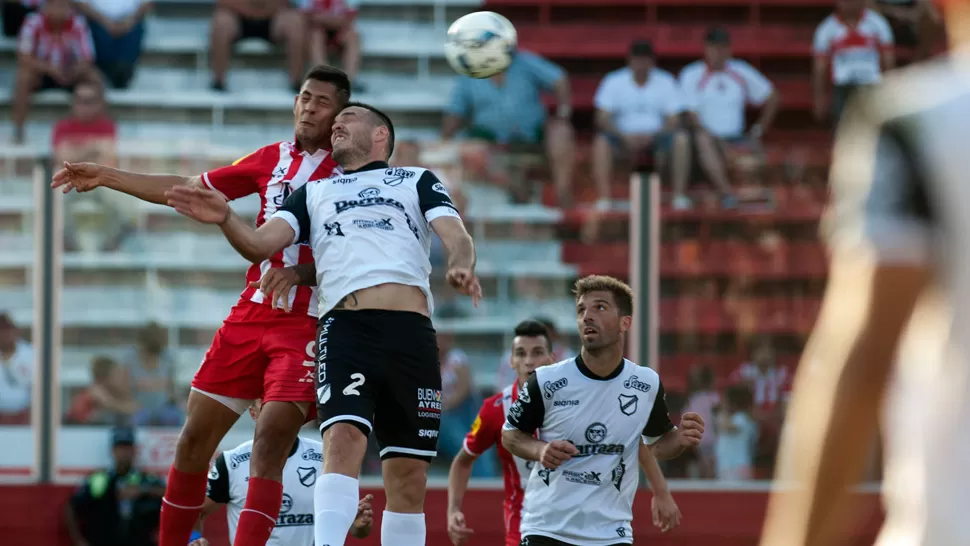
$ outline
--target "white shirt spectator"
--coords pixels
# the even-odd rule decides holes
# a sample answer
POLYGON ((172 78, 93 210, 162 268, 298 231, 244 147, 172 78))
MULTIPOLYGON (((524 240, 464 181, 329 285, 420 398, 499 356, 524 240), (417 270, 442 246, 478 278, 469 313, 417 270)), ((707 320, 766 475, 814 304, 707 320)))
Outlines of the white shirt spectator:
POLYGON ((468 358, 466 353, 459 349, 450 349, 445 358, 441 363, 442 391, 447 396, 457 388, 458 382, 458 368, 468 367, 468 358))
POLYGON ((679 113, 683 110, 676 80, 669 72, 656 68, 651 70, 644 86, 637 85, 631 68, 623 68, 607 74, 601 82, 594 97, 594 104, 597 109, 613 114, 615 127, 623 134, 642 134, 651 135, 658 132, 663 128, 666 118, 679 113))
POLYGON ((34 361, 34 354, 32 346, 25 341, 19 340, 16 345, 16 349, 8 361, 0 357, 0 412, 12 414, 23 412, 29 408, 31 401, 34 361))
POLYGON ((79 3, 83 3, 88 5, 93 9, 113 21, 119 21, 133 15, 138 11, 142 4, 148 3, 151 0, 80 0, 79 3))
POLYGON ((695 112, 704 128, 717 137, 724 139, 733 139, 743 136, 745 128, 745 109, 747 104, 762 106, 775 90, 770 81, 756 69, 746 62, 735 59, 727 59, 723 70, 711 70, 704 61, 697 61, 686 66, 679 75, 679 79, 685 109, 695 112))
POLYGON ((730 431, 723 430, 718 431, 715 449, 717 472, 718 479, 727 480, 738 480, 751 479, 755 450, 758 438, 758 426, 751 416, 744 412, 734 412, 729 419, 734 430, 730 431))
POLYGON ((894 43, 892 30, 888 22, 882 15, 870 9, 866 9, 855 28, 850 28, 834 13, 828 16, 818 27, 815 33, 813 44, 813 53, 817 56, 824 56, 830 58, 832 81, 835 85, 865 85, 878 83, 882 77, 880 60, 881 54, 886 48, 892 48, 894 43))

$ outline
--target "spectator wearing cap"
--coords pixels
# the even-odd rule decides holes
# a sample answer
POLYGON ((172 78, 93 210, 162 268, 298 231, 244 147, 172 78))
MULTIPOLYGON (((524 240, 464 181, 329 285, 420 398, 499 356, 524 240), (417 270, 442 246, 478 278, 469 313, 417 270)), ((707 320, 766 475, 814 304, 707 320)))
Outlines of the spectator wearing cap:
POLYGON ((32 346, 21 337, 19 330, 7 314, 0 314, 0 424, 28 424, 34 366, 34 354, 32 346))
POLYGON ((572 177, 575 165, 575 138, 571 122, 572 108, 570 84, 566 72, 559 66, 533 53, 519 50, 515 54, 510 66, 503 72, 488 79, 476 79, 459 75, 453 90, 441 131, 442 140, 451 140, 464 126, 469 139, 504 145, 517 144, 544 146, 561 208, 571 206, 572 177), (549 118, 542 100, 545 93, 554 93, 557 104, 554 115, 549 118))
POLYGON ((68 501, 64 513, 66 527, 73 544, 91 546, 154 546, 164 488, 164 480, 135 468, 136 450, 134 429, 119 426, 111 431, 111 467, 97 471, 89 475, 68 501))
MULTIPOLYGON (((726 194, 731 191, 724 159, 727 146, 757 143, 763 134, 771 125, 777 113, 780 102, 779 95, 770 81, 747 62, 731 57, 730 36, 725 28, 713 27, 707 31, 704 47, 704 58, 688 65, 680 71, 679 82, 683 93, 688 125, 694 130, 694 141, 698 165, 714 186, 726 194), (758 120, 745 132, 745 112, 748 105, 761 108, 758 120)), ((679 199, 687 199, 681 192, 679 199)))
POLYGON ((835 12, 826 17, 817 28, 813 40, 813 88, 814 114, 817 121, 838 120, 846 101, 857 89, 874 85, 882 81, 882 73, 895 67, 894 38, 889 22, 877 12, 867 7, 867 0, 836 0, 835 12), (830 82, 832 86, 831 96, 828 91, 830 82))
POLYGON ((96 64, 111 85, 117 89, 124 89, 128 87, 134 75, 136 65, 141 53, 145 30, 145 18, 152 8, 152 2, 148 0, 75 0, 74 4, 78 11, 88 19, 94 44, 96 64))
POLYGON ((611 190, 615 160, 623 159, 629 169, 642 154, 652 154, 663 171, 668 164, 674 188, 686 187, 690 164, 688 134, 679 127, 679 115, 682 110, 682 103, 675 78, 668 72, 656 67, 654 51, 649 41, 636 41, 631 46, 627 66, 609 73, 602 80, 594 96, 595 121, 598 132, 594 140, 592 161, 596 186, 599 197, 596 208, 600 210, 610 208, 611 190))

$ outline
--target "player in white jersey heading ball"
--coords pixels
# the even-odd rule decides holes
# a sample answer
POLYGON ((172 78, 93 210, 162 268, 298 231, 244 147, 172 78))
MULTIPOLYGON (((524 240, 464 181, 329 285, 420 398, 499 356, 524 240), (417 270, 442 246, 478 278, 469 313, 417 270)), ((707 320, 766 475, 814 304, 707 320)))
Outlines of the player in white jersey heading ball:
POLYGON ((838 131, 830 174, 833 200, 823 224, 832 255, 828 283, 820 316, 799 364, 779 455, 780 490, 771 497, 762 544, 766 546, 834 546, 840 544, 848 513, 849 487, 860 480, 881 420, 883 437, 885 523, 877 542, 878 546, 953 546, 970 544, 970 437, 964 428, 970 415, 970 241, 970 192, 967 144, 970 139, 970 0, 951 0, 943 2, 948 35, 955 48, 949 56, 890 74, 882 85, 860 95, 848 106, 838 131))
MULTIPOLYGON (((280 513, 266 546, 314 546, 313 528, 314 512, 314 499, 313 488, 318 477, 318 464, 322 458, 322 445, 320 441, 306 439, 298 436, 293 445, 284 466, 282 478, 283 488, 283 501, 280 513)), ((249 441, 221 453, 213 463, 208 474, 207 495, 196 529, 197 535, 201 535, 203 520, 226 504, 230 543, 236 537, 240 514, 245 510, 249 472, 253 441, 249 441)), ((371 503, 373 496, 367 495, 359 500, 357 517, 350 531, 351 536, 364 539, 370 534, 373 518, 371 503)), ((256 421, 261 407, 261 401, 257 400, 249 409, 250 416, 256 421)), ((188 546, 209 546, 209 541, 200 536, 188 546)))
POLYGON ((175 209, 202 222, 219 224, 234 247, 246 256, 267 256, 292 243, 309 243, 315 262, 321 313, 317 337, 317 407, 325 449, 323 475, 316 483, 315 546, 341 546, 356 516, 359 491, 358 475, 367 445, 367 436, 373 431, 380 447, 387 502, 382 519, 382 543, 387 546, 424 546, 426 531, 423 511, 429 463, 436 453, 441 407, 441 381, 436 334, 430 318, 433 308, 430 286, 430 233, 433 228, 448 250, 448 283, 477 302, 482 290, 474 273, 475 255, 473 242, 445 188, 432 172, 422 168, 391 168, 386 162, 393 150, 394 128, 388 116, 370 105, 351 103, 338 114, 332 132, 333 157, 345 171, 342 175, 310 182, 292 193, 274 216, 257 230, 241 222, 218 193, 206 189, 178 187, 166 194, 175 209))
POLYGON ((704 429, 703 419, 695 413, 684 413, 679 429, 669 420, 663 388, 657 373, 623 358, 625 336, 631 325, 633 309, 633 291, 623 282, 608 276, 588 276, 575 282, 576 318, 582 344, 580 356, 537 369, 510 408, 502 436, 503 445, 514 455, 541 463, 533 467, 526 489, 521 526, 522 546, 608 546, 633 543, 632 508, 639 479, 636 469, 641 442, 650 446, 657 459, 670 459, 700 442, 704 429))

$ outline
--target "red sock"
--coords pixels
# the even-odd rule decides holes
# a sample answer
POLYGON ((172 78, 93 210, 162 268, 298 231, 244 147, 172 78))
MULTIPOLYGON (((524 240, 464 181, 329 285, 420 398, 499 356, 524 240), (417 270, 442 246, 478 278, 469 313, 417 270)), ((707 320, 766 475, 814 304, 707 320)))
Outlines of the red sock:
POLYGON ((283 495, 283 485, 279 482, 263 478, 251 477, 249 481, 246 502, 240 515, 234 541, 232 546, 265 546, 270 537, 280 512, 283 495))
POLYGON ((198 520, 205 497, 207 482, 207 472, 195 473, 181 472, 172 466, 169 473, 165 496, 162 503, 159 528, 159 546, 186 546, 193 529, 198 520))

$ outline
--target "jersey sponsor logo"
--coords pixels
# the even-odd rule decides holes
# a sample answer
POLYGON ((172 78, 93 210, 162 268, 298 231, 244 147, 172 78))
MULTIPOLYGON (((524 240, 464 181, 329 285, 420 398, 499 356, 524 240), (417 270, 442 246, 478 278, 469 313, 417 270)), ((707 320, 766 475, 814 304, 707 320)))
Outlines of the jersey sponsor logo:
POLYGON ((219 473, 217 465, 213 463, 210 468, 208 476, 209 481, 210 480, 218 480, 219 478, 219 473))
POLYGON ((250 460, 251 456, 251 452, 246 452, 244 453, 234 454, 230 457, 229 464, 230 469, 234 469, 238 468, 241 464, 246 462, 250 460))
POLYGON ((562 476, 569 482, 583 485, 598 486, 602 484, 600 472, 588 471, 576 472, 578 471, 562 470, 562 476))
POLYGON ((553 407, 559 407, 578 406, 581 402, 578 400, 557 400, 553 402, 553 407))
POLYGON ((311 487, 315 485, 317 478, 317 467, 298 467, 297 472, 298 478, 301 484, 306 487, 311 487))
POLYGON ((625 538, 627 535, 627 529, 623 527, 619 527, 615 529, 615 531, 620 538, 625 538))
POLYGON ((547 381, 543 384, 543 397, 550 401, 553 397, 555 392, 567 386, 568 384, 568 378, 562 378, 553 382, 547 381))
POLYGON ((636 413, 638 406, 638 396, 634 395, 630 395, 620 394, 618 397, 619 405, 621 412, 626 415, 631 416, 636 413))
POLYGON ((521 420, 524 409, 520 399, 517 399, 510 407, 508 413, 508 418, 509 422, 514 423, 521 420))
POLYGON ((614 468, 611 474, 611 481, 615 488, 620 491, 623 478, 626 472, 625 462, 620 461, 618 466, 614 468))
POLYGON ((290 183, 284 180, 280 192, 273 197, 273 203, 278 209, 292 193, 293 191, 292 187, 290 183))
POLYGON ((470 432, 473 436, 476 435, 479 430, 480 430, 482 421, 480 416, 477 416, 473 423, 471 427, 470 432))
POLYGON ((585 437, 588 442, 595 444, 600 444, 605 440, 608 430, 604 424, 596 422, 587 427, 585 433, 585 437))
POLYGON ((635 375, 624 381, 623 386, 628 389, 634 389, 646 393, 650 391, 651 387, 648 383, 641 382, 638 377, 635 375))
POLYGON ((401 184, 406 179, 414 177, 416 173, 412 170, 401 168, 390 168, 385 171, 383 181, 386 185, 393 187, 401 184))
POLYGON ((581 457, 587 457, 597 455, 621 455, 624 451, 624 446, 621 444, 576 444, 570 440, 566 440, 574 445, 579 453, 573 456, 574 458, 581 457))
POLYGON ((432 189, 435 191, 449 197, 450 199, 450 196, 445 186, 440 182, 433 184, 432 189))
POLYGON ((418 388, 417 393, 418 404, 417 407, 419 417, 424 418, 440 419, 441 405, 441 391, 437 389, 418 388))
POLYGON ((423 418, 439 420, 440 418, 440 412, 426 411, 418 411, 418 417, 423 418))
POLYGON ((281 527, 312 526, 314 523, 314 515, 309 513, 305 514, 281 514, 278 518, 276 525, 277 528, 281 527))
POLYGON ((275 181, 279 181, 283 179, 287 173, 287 169, 281 166, 277 166, 274 170, 271 176, 271 182, 275 181))
POLYGON ((326 236, 345 236, 342 230, 340 222, 335 222, 331 223, 324 223, 323 227, 326 231, 326 236))
POLYGON ((437 438, 439 434, 439 430, 429 429, 420 429, 418 434, 419 438, 437 438))
POLYGON ((282 497, 280 512, 282 514, 288 513, 292 509, 293 501, 292 497, 288 494, 284 493, 282 497))
POLYGON ((301 455, 302 460, 309 461, 322 462, 322 453, 316 450, 310 449, 306 451, 301 455))
POLYGON ((527 404, 531 403, 531 399, 529 391, 527 386, 523 386, 519 388, 518 399, 527 404))
POLYGON ((368 229, 372 228, 387 231, 393 231, 394 227, 391 222, 391 218, 385 218, 378 220, 370 220, 358 219, 353 221, 353 224, 357 227, 363 229, 368 229))
POLYGON ((554 472, 554 470, 543 467, 537 471, 537 476, 542 480, 544 484, 548 486, 550 482, 552 472, 554 472))
POLYGON ((331 179, 331 184, 349 184, 357 181, 358 177, 339 177, 331 179))
POLYGON ((406 209, 404 205, 398 201, 392 198, 381 197, 379 188, 367 188, 358 193, 359 199, 344 200, 335 202, 335 210, 336 214, 340 214, 349 210, 360 207, 383 206, 390 206, 398 209, 406 214, 406 209))

